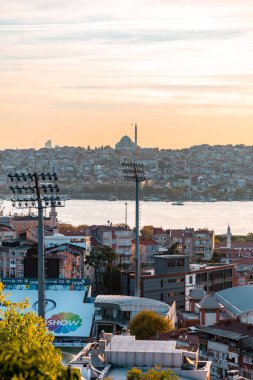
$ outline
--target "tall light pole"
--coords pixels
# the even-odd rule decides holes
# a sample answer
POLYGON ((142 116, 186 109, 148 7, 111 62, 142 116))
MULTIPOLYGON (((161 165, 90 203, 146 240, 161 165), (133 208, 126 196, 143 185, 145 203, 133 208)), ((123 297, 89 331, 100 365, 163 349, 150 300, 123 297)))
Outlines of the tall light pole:
POLYGON ((144 165, 139 163, 133 162, 128 163, 122 163, 123 176, 126 181, 130 181, 135 182, 135 199, 136 203, 135 218, 135 296, 140 298, 140 271, 139 248, 139 186, 140 182, 146 181, 145 174, 144 165))
POLYGON ((129 203, 125 202, 125 226, 127 226, 127 223, 128 219, 127 216, 128 218, 127 210, 128 204, 129 203))
POLYGON ((56 172, 50 173, 31 173, 29 172, 25 173, 23 172, 19 173, 8 174, 8 177, 11 183, 10 189, 13 194, 11 198, 13 207, 22 208, 37 208, 38 212, 38 315, 44 319, 45 319, 45 267, 44 244, 43 209, 47 207, 59 207, 64 206, 65 198, 55 194, 60 192, 57 183, 56 185, 57 177, 56 172))

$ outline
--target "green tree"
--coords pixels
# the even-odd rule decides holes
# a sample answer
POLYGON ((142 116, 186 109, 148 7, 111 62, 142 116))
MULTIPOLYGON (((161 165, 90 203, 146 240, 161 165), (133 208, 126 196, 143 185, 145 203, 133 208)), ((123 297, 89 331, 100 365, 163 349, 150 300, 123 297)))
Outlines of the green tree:
POLYGON ((63 234, 68 233, 78 233, 83 234, 85 230, 88 226, 87 225, 83 225, 75 226, 71 224, 62 223, 60 224, 59 225, 59 232, 63 234))
POLYGON ((137 368, 132 368, 132 369, 128 371, 127 376, 127 380, 141 380, 143 379, 143 375, 142 370, 141 370, 137 368))
POLYGON ((142 340, 149 339, 157 334, 161 333, 165 333, 173 330, 172 323, 169 319, 164 317, 153 311, 147 310, 143 310, 133 317, 129 323, 129 327, 131 334, 136 336, 136 339, 142 340))
POLYGON ((253 242, 253 233, 251 232, 252 233, 248 233, 246 236, 246 241, 249 242, 253 242))
POLYGON ((90 266, 94 268, 95 274, 95 285, 96 293, 103 292, 105 291, 105 282, 106 282, 108 293, 112 292, 113 288, 112 274, 113 268, 113 264, 118 258, 118 256, 111 247, 102 245, 98 245, 93 248, 89 255, 86 256, 85 264, 90 266), (106 281, 104 281, 105 277, 106 281))
POLYGON ((48 332, 44 321, 34 313, 24 312, 28 305, 28 301, 16 303, 12 303, 3 292, 3 284, 0 282, 0 305, 1 303, 0 315, 0 380, 26 380, 30 379, 35 380, 77 380, 81 378, 76 372, 64 367, 61 363, 61 355, 55 348, 52 343, 54 338, 53 335, 48 332))
POLYGON ((153 238, 154 228, 152 225, 146 225, 148 226, 144 226, 140 231, 141 236, 145 239, 151 239, 153 238))
POLYGON ((127 374, 127 380, 179 380, 179 377, 170 369, 164 370, 160 367, 156 367, 149 370, 145 373, 143 373, 140 369, 136 368, 132 368, 127 374))
POLYGON ((182 253, 179 249, 179 247, 180 243, 178 242, 174 243, 171 247, 169 247, 166 253, 167 254, 173 255, 177 254, 181 254, 182 253))
POLYGON ((217 252, 215 250, 212 257, 212 262, 215 263, 219 263, 221 259, 221 255, 217 252))

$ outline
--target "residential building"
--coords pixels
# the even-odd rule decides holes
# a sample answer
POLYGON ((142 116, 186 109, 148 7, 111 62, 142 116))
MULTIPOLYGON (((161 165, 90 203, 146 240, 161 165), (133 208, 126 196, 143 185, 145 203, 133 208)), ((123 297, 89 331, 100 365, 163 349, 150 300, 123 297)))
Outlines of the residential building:
POLYGON ((196 260, 196 259, 200 259, 202 261, 211 261, 214 250, 214 240, 215 236, 214 232, 207 229, 203 229, 195 230, 191 228, 185 228, 187 229, 167 230, 168 237, 168 241, 169 247, 177 243, 177 249, 182 253, 188 255, 196 260))
POLYGON ((28 249, 32 246, 26 245, 20 245, 20 242, 17 240, 8 240, 2 243, 4 244, 0 248, 0 277, 5 277, 20 278, 24 276, 24 257, 26 256, 28 249))
MULTIPOLYGON (((234 286, 235 282, 233 265, 191 265, 189 256, 183 255, 177 255, 159 254, 154 256, 155 263, 154 268, 147 268, 141 271, 140 280, 140 288, 142 297, 150 298, 171 304, 175 301, 179 310, 189 310, 189 296, 190 290, 197 286, 202 287, 207 292, 211 293, 234 286)), ((135 275, 133 271, 122 271, 122 293, 126 295, 134 295, 134 279, 135 275)))
MULTIPOLYGON (((154 263, 154 255, 158 254, 159 252, 159 243, 152 239, 147 239, 140 237, 139 242, 140 267, 141 266, 153 265, 154 263)), ((135 249, 135 240, 132 240, 132 261, 134 261, 135 249)))
POLYGON ((193 249, 193 255, 195 259, 200 259, 205 261, 209 261, 212 259, 214 248, 214 240, 215 238, 214 231, 210 231, 206 229, 200 229, 194 232, 193 249))
POLYGON ((224 323, 215 324, 207 327, 200 327, 199 337, 200 341, 200 357, 203 359, 212 361, 211 374, 213 380, 220 379, 224 379, 228 376, 228 372, 237 370, 239 374, 247 379, 253 379, 253 327, 235 320, 233 321, 228 321, 224 323))
POLYGON ((100 225, 94 225, 86 228, 86 235, 92 237, 97 244, 99 244, 111 247, 115 253, 119 254, 121 258, 120 259, 121 263, 131 264, 132 248, 132 241, 134 237, 134 231, 126 226, 100 225))
POLYGON ((12 240, 16 239, 17 235, 16 231, 13 226, 7 226, 3 224, 0 224, 0 245, 3 245, 3 242, 6 240, 12 240))

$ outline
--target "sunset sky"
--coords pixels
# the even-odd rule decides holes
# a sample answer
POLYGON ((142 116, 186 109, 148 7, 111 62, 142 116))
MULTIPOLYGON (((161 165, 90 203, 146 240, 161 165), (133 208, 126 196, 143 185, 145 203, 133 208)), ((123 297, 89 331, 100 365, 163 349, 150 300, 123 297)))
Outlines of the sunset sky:
POLYGON ((253 146, 253 0, 71 0, 0 0, 0 125, 1 130, 0 149, 20 147, 42 147, 48 138, 58 145, 97 146, 109 144, 113 146, 125 134, 134 137, 132 123, 137 122, 139 129, 139 142, 141 146, 158 146, 162 148, 180 148, 203 143, 216 144, 244 143, 253 146))

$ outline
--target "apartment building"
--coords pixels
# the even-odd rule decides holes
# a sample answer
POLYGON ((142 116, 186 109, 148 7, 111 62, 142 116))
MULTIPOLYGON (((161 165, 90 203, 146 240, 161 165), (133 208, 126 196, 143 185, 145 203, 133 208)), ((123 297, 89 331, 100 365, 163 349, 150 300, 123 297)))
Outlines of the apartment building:
MULTIPOLYGON (((140 281, 141 296, 165 302, 171 305, 175 300, 178 310, 185 310, 189 302, 189 294, 191 289, 197 286, 202 287, 208 292, 213 292, 229 288, 234 286, 234 265, 214 265, 210 266, 206 265, 198 266, 194 266, 190 265, 190 258, 186 255, 158 255, 154 255, 155 264, 153 269, 146 269, 141 272, 140 281)), ((129 295, 134 295, 134 279, 135 275, 133 271, 122 271, 122 294, 129 295)))
POLYGON ((168 239, 167 237, 169 246, 176 244, 178 244, 177 249, 182 253, 191 257, 195 259, 199 259, 202 261, 211 261, 214 250, 214 246, 215 236, 214 232, 207 229, 203 229, 195 230, 192 228, 188 228, 184 229, 167 230, 168 239))
MULTIPOLYGON (((159 243, 152 239, 148 239, 140 238, 139 241, 139 249, 140 261, 140 265, 154 265, 154 256, 159 253, 159 243)), ((134 261, 135 249, 135 240, 132 240, 132 261, 134 261)))
POLYGON ((7 241, 3 242, 3 244, 0 248, 0 277, 8 277, 19 278, 24 276, 24 257, 26 256, 27 250, 31 247, 28 245, 20 245, 20 243, 17 239, 12 241, 7 241))
POLYGON ((115 252, 121 256, 121 263, 125 263, 130 264, 131 262, 132 248, 132 241, 134 237, 134 231, 124 226, 116 226, 110 225, 106 226, 102 225, 94 225, 86 228, 86 235, 90 236, 99 244, 111 247, 115 252))
POLYGON ((200 259, 205 261, 209 261, 212 259, 214 248, 214 244, 215 236, 214 231, 210 231, 206 229, 200 229, 196 231, 195 231, 193 235, 193 255, 195 259, 200 259))
POLYGON ((229 371, 238 371, 239 374, 247 379, 253 379, 253 329, 252 325, 248 325, 237 321, 226 321, 225 323, 221 323, 214 325, 200 328, 199 336, 200 342, 200 355, 201 359, 212 361, 211 373, 211 377, 213 380, 220 379, 225 379, 227 376, 229 371))

